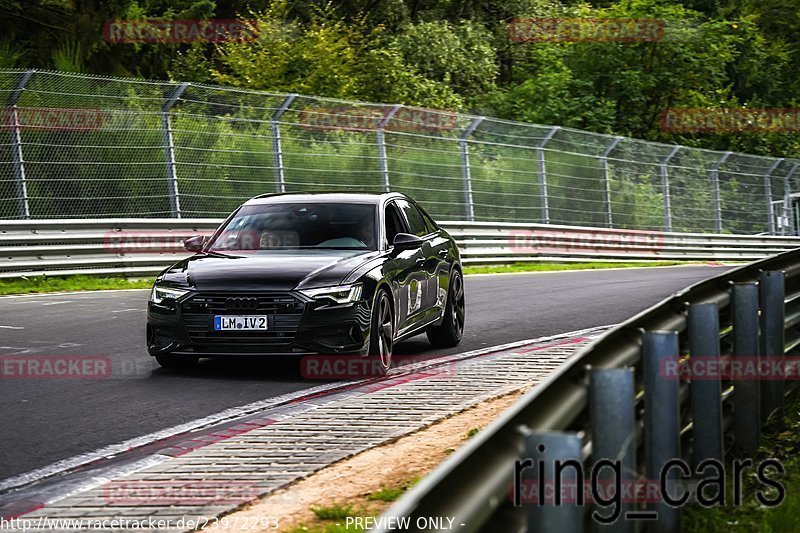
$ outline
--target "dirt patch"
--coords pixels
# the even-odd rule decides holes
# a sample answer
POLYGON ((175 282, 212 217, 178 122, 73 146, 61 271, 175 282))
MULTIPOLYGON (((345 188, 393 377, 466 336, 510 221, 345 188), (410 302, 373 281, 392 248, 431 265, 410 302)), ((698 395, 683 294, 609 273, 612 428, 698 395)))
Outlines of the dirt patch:
POLYGON ((305 479, 279 490, 239 511, 227 516, 228 530, 237 530, 232 524, 246 524, 249 531, 277 531, 273 529, 253 529, 253 524, 266 524, 265 517, 276 517, 280 523, 279 532, 292 531, 305 524, 312 531, 344 520, 319 520, 311 509, 352 506, 354 516, 375 516, 390 506, 391 502, 371 500, 366 497, 384 488, 395 488, 407 485, 429 473, 451 453, 465 443, 476 428, 482 428, 495 419, 521 396, 523 392, 519 391, 496 398, 452 416, 388 444, 371 449, 325 468, 305 479))

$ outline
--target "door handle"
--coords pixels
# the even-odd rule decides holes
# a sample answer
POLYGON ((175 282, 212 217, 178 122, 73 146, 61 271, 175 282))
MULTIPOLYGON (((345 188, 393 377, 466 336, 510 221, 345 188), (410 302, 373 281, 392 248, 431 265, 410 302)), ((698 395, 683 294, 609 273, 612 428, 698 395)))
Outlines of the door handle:
POLYGON ((419 266, 420 265, 424 264, 425 260, 426 259, 422 257, 418 257, 415 261, 415 264, 419 266))
POLYGON ((447 256, 449 251, 446 249, 442 249, 438 251, 438 255, 442 257, 446 257, 447 256))

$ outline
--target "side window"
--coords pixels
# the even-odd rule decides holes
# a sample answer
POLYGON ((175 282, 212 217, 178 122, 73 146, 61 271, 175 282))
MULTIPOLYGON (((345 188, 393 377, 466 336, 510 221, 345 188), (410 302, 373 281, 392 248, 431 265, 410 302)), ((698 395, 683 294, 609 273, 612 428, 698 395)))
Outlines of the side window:
POLYGON ((397 207, 394 203, 389 203, 386 207, 385 215, 386 237, 388 244, 392 243, 397 233, 405 232, 406 231, 397 207))
POLYGON ((405 216, 409 226, 409 232, 417 236, 422 237, 431 233, 425 220, 419 210, 415 206, 404 200, 398 200, 397 203, 405 216))
POLYGON ((418 208, 424 219, 428 228, 428 232, 431 233, 437 232, 439 229, 437 225, 433 220, 428 213, 421 208, 418 208))

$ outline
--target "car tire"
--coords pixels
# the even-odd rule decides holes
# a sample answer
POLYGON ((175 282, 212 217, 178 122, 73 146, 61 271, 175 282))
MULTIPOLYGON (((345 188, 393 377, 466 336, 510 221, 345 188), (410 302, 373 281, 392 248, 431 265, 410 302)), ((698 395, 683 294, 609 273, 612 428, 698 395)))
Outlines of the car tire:
POLYGON ((463 278, 461 274, 458 270, 454 270, 451 276, 443 321, 441 325, 430 328, 427 332, 427 336, 430 342, 434 347, 441 348, 453 347, 459 344, 463 336, 466 309, 465 302, 463 278))
POLYGON ((199 358, 190 356, 181 356, 169 354, 162 354, 154 356, 159 365, 163 368, 177 370, 185 370, 194 367, 198 362, 199 358))
POLYGON ((381 289, 376 297, 371 319, 369 351, 369 356, 372 362, 372 371, 380 376, 386 375, 391 366, 394 337, 394 321, 391 300, 387 291, 381 289))

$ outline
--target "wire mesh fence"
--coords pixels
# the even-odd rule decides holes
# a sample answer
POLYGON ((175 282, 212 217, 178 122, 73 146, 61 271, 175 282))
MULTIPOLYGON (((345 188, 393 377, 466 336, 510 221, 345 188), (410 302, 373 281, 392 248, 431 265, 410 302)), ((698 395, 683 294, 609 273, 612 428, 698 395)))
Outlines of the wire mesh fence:
POLYGON ((439 219, 544 223, 649 230, 740 233, 793 233, 791 192, 800 161, 696 149, 580 131, 404 106, 351 102, 186 83, 139 80, 31 70, 0 70, 0 90, 6 102, 0 129, 0 218, 183 217, 221 217, 252 196, 273 192, 330 191, 398 191, 410 194, 439 219))

